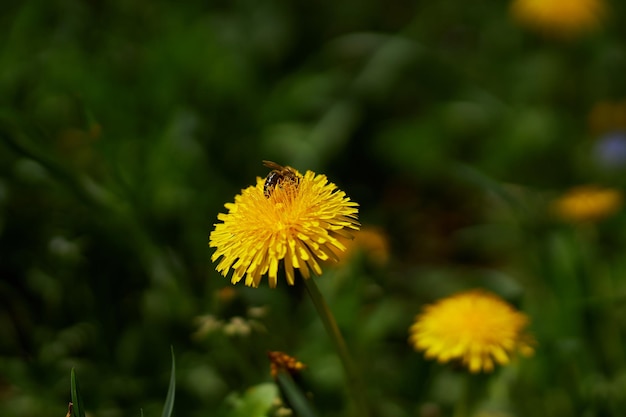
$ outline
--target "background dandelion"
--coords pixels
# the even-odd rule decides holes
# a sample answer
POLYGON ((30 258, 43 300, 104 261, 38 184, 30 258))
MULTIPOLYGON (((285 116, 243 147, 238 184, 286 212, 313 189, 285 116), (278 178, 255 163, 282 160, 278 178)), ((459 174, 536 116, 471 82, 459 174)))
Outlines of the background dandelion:
POLYGON ((623 196, 620 190, 607 188, 593 185, 586 185, 577 187, 568 191, 553 202, 553 209, 556 215, 567 221, 577 222, 598 221, 614 214, 621 209, 623 202, 623 196))
POLYGON ((441 363, 458 360, 473 373, 494 371, 494 364, 506 365, 510 363, 511 357, 520 352, 526 355, 533 354, 532 339, 525 329, 528 323, 528 318, 501 299, 494 295, 483 291, 475 290, 450 296, 424 308, 424 312, 418 316, 410 329, 410 342, 416 350, 424 351, 426 358, 435 358, 441 363))
POLYGON ((545 34, 563 37, 574 37, 599 27, 607 14, 607 5, 604 0, 514 0, 511 4, 511 11, 514 18, 522 24, 537 30, 545 34))

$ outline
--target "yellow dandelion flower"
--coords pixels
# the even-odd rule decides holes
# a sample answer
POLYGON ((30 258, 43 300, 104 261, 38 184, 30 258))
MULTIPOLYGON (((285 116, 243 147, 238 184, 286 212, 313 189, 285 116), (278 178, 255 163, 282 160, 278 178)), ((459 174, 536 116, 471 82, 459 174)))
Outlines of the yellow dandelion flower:
POLYGON ((511 5, 511 12, 514 18, 521 24, 544 33, 561 37, 571 37, 598 27, 606 13, 606 5, 604 0, 514 0, 511 5))
POLYGON ((292 167, 283 167, 290 174, 283 177, 274 169, 266 179, 257 178, 256 185, 248 187, 235 197, 234 203, 224 204, 229 213, 217 215, 220 221, 210 235, 210 247, 216 248, 212 261, 222 258, 215 269, 225 276, 233 269, 231 281, 234 285, 245 276, 245 285, 257 288, 263 275, 268 274, 270 287, 276 287, 279 265, 283 265, 288 284, 293 285, 295 281, 294 269, 299 269, 304 278, 309 278, 311 269, 318 276, 322 272, 319 262, 337 258, 332 251, 347 249, 338 238, 350 236, 349 229, 358 230, 359 224, 357 220, 358 204, 352 201, 323 175, 308 171, 303 175, 292 167))
POLYGON ((592 108, 589 114, 589 125, 593 134, 598 135, 610 132, 626 130, 626 100, 616 102, 606 101, 597 102, 592 108))
POLYGON ((597 221, 610 216, 615 213, 621 208, 623 201, 623 194, 618 190, 591 185, 585 185, 573 188, 557 199, 552 204, 552 209, 557 216, 564 220, 574 222, 584 222, 597 221))
POLYGON ((347 248, 345 252, 335 251, 335 254, 340 261, 338 265, 341 265, 348 261, 357 252, 362 251, 368 259, 378 266, 383 266, 389 261, 390 255, 390 249, 389 238, 383 229, 373 226, 363 226, 359 231, 355 233, 353 239, 342 238, 341 241, 347 248))
POLYGON ((495 295, 482 290, 470 290, 446 298, 424 308, 423 313, 417 316, 415 322, 411 327, 409 340, 415 349, 424 352, 426 358, 436 358, 441 364, 454 360, 460 360, 473 374, 481 371, 492 372, 495 363, 503 365, 509 363, 513 355, 518 352, 528 356, 534 352, 532 338, 523 331, 529 320, 524 314, 517 311, 510 305, 495 295))
POLYGON ((236 298, 237 294, 236 290, 231 286, 227 286, 220 289, 215 292, 215 297, 217 300, 219 302, 227 304, 234 300, 236 298))

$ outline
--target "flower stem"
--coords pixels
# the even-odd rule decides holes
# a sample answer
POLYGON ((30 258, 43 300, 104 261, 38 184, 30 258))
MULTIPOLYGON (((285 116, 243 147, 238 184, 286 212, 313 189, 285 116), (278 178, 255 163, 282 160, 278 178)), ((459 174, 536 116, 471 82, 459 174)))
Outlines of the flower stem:
POLYGON ((330 337, 341 361, 346 375, 348 388, 350 394, 354 402, 356 414, 360 417, 365 417, 369 416, 369 410, 365 402, 363 386, 345 342, 334 317, 313 279, 303 279, 308 293, 322 321, 327 333, 330 337))
POLYGON ((469 417, 470 413, 470 392, 471 386, 470 375, 463 375, 461 382, 459 397, 454 408, 454 417, 469 417))

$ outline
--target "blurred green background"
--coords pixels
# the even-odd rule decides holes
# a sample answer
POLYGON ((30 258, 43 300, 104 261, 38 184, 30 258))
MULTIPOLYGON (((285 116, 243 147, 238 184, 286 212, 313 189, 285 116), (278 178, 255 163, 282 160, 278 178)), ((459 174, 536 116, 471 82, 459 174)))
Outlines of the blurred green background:
POLYGON ((235 287, 214 271, 206 238, 226 202, 267 172, 261 159, 325 174, 360 205, 360 222, 384 233, 383 260, 364 249, 339 268, 329 268, 317 281, 332 308, 366 382, 373 417, 450 416, 465 374, 461 369, 426 361, 407 344, 407 330, 423 304, 462 289, 484 286, 528 313, 538 346, 535 356, 474 379, 479 410, 499 416, 626 416, 626 256, 626 216, 620 211, 601 222, 570 225, 553 218, 549 201, 574 185, 594 183, 620 190, 624 187, 624 120, 620 114, 599 115, 599 127, 588 121, 597 103, 618 103, 626 98, 626 5, 613 0, 604 27, 574 39, 558 39, 517 26, 506 1, 315 1, 309 2, 232 0, 172 2, 51 0, 4 3, 0 19, 0 352, 0 416, 63 416, 67 409, 70 369, 75 366, 88 412, 99 417, 159 415, 167 391, 172 345, 177 357, 176 416, 272 416, 269 404, 250 406, 247 389, 271 382, 266 351, 283 350, 308 364, 302 380, 321 416, 347 416, 343 375, 336 356, 301 285, 289 289, 282 280, 277 289, 235 287), (612 148, 603 141, 609 135, 623 145, 612 148))

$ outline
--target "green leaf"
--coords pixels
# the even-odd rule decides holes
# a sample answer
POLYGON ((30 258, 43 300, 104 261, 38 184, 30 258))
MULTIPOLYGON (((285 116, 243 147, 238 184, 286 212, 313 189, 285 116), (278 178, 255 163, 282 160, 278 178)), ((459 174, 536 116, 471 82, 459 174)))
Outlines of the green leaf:
POLYGON ((85 411, 84 411, 82 398, 80 393, 78 381, 75 372, 74 367, 71 370, 71 397, 73 405, 73 417, 85 417, 85 411))
POLYGON ((231 408, 228 412, 228 417, 266 417, 269 411, 274 405, 278 392, 276 385, 272 383, 263 383, 250 388, 245 392, 243 396, 236 394, 227 399, 230 404, 231 408))
POLYGON ((175 395, 175 358, 173 348, 171 346, 172 365, 171 369, 171 373, 168 391, 164 406, 163 412, 162 413, 162 417, 170 417, 172 413, 174 405, 175 395))

